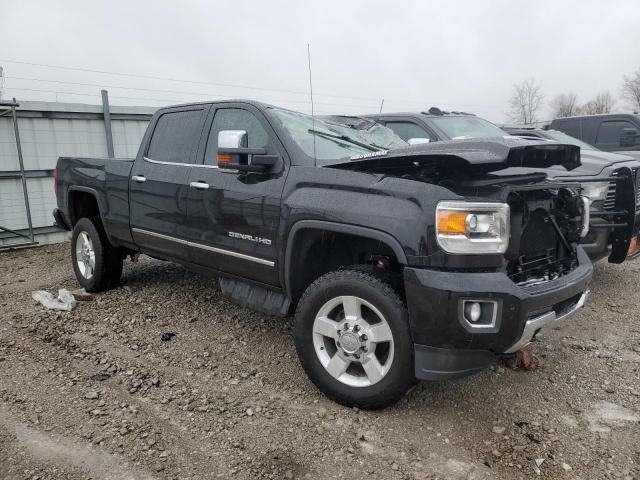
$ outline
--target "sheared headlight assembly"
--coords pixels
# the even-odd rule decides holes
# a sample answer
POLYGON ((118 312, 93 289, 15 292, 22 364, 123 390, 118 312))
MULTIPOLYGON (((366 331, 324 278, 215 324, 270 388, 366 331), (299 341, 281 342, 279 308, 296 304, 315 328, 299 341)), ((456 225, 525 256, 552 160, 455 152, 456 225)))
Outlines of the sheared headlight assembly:
POLYGON ((447 252, 457 254, 492 254, 503 253, 507 250, 509 238, 509 205, 501 203, 469 202, 459 201, 440 201, 436 209, 436 230, 438 244, 447 252))

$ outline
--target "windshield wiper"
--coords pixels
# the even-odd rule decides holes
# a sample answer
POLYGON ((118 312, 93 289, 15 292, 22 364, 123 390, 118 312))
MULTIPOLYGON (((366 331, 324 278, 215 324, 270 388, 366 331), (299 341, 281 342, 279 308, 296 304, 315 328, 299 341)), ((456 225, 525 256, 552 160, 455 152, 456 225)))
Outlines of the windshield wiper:
POLYGON ((325 132, 312 129, 309 129, 308 132, 316 135, 330 139, 340 140, 366 149, 370 151, 383 151, 384 149, 362 142, 360 142, 351 138, 346 135, 333 134, 325 132))

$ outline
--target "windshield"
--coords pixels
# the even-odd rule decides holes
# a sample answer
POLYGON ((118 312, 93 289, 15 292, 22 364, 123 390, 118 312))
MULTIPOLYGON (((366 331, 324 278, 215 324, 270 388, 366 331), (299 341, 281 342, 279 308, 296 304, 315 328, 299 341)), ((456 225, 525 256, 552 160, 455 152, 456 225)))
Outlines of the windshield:
POLYGON ((444 116, 442 117, 431 117, 432 122, 445 133, 450 139, 454 140, 493 137, 502 137, 509 134, 488 121, 472 116, 444 116))
POLYGON ((315 123, 311 116, 302 113, 271 107, 270 111, 281 123, 284 128, 296 144, 303 150, 305 154, 323 163, 347 157, 381 151, 393 148, 405 147, 409 145, 401 139, 391 130, 379 124, 374 124, 366 129, 357 129, 338 123, 315 117, 315 123))
POLYGON ((561 143, 570 144, 578 146, 584 150, 598 150, 591 145, 576 138, 568 135, 562 132, 555 130, 548 130, 546 132, 549 138, 550 138, 561 143))

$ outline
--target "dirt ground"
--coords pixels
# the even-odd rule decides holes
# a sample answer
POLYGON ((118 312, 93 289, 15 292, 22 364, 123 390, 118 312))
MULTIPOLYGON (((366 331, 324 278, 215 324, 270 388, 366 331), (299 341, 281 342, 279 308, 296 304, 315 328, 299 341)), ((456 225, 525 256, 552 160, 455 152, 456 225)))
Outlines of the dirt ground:
POLYGON ((298 362, 289 332, 290 322, 267 317, 234 305, 222 297, 216 280, 190 273, 178 265, 143 258, 138 264, 127 263, 121 286, 80 303, 72 313, 49 312, 30 299, 32 290, 78 289, 70 264, 68 244, 0 253, 0 479, 197 479, 220 478, 514 479, 539 478, 563 479, 640 478, 640 261, 619 266, 597 263, 590 302, 579 314, 545 333, 536 347, 544 359, 544 369, 517 372, 500 365, 465 380, 418 385, 399 405, 382 411, 368 412, 341 407, 324 398, 307 379, 298 362), (161 342, 162 333, 176 332, 172 341, 161 342), (538 477, 531 463, 543 459, 538 477), (93 375, 108 372, 109 378, 100 382, 93 375))

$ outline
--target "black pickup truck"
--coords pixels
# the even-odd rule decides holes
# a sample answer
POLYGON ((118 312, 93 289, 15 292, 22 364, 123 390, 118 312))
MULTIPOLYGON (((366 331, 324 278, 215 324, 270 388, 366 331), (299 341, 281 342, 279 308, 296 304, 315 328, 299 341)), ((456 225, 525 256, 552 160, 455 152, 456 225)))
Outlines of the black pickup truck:
MULTIPOLYGON (((544 140, 576 145, 581 148, 581 166, 569 172, 560 166, 551 166, 546 173, 554 179, 581 183, 582 194, 590 199, 591 209, 591 219, 590 232, 580 243, 593 262, 606 257, 610 263, 621 263, 627 259, 638 255, 638 236, 640 232, 640 162, 630 156, 600 151, 583 141, 560 132, 529 129, 502 129, 486 120, 469 113, 444 111, 432 106, 428 111, 412 113, 388 113, 365 115, 365 117, 391 129, 404 140, 412 144, 454 140, 488 138, 515 135, 527 138, 537 137, 544 140)), ((333 119, 344 124, 362 121, 362 117, 343 117, 333 119)), ((501 173, 509 175, 516 170, 510 169, 501 173)), ((366 128, 358 123, 357 128, 366 128)))
POLYGON ((54 213, 57 224, 72 231, 71 255, 78 282, 91 292, 117 285, 125 257, 139 252, 218 276, 222 292, 238 303, 272 315, 287 316, 295 311, 293 335, 300 362, 313 382, 330 397, 343 404, 375 409, 397 402, 417 379, 436 380, 470 375, 529 344, 540 329, 570 315, 585 303, 593 266, 578 243, 588 226, 588 209, 577 185, 553 183, 541 172, 507 176, 493 173, 509 167, 546 168, 556 164, 570 170, 580 165, 577 146, 511 139, 442 143, 398 148, 397 136, 385 128, 362 132, 292 111, 247 100, 184 105, 160 109, 153 117, 135 159, 59 158, 55 178, 58 206, 54 213))
POLYGON ((620 113, 616 114, 602 114, 555 118, 547 128, 560 131, 593 145, 603 151, 621 153, 640 160, 640 114, 620 113))

